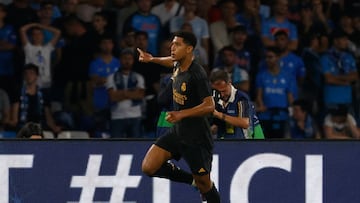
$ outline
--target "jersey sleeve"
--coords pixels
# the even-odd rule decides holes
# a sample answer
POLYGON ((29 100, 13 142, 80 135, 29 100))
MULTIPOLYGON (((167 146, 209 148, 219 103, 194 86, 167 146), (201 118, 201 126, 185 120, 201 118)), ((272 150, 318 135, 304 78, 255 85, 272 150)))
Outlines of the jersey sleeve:
POLYGON ((204 69, 200 66, 199 65, 199 70, 194 73, 194 81, 196 89, 196 94, 200 96, 198 97, 203 100, 205 98, 209 96, 212 96, 212 94, 209 81, 207 77, 207 75, 204 69))

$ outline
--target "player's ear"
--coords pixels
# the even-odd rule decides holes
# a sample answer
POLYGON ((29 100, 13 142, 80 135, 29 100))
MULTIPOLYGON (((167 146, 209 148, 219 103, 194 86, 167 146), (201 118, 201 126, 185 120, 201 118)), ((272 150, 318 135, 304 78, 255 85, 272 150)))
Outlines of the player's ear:
POLYGON ((194 50, 193 46, 187 46, 186 51, 188 53, 189 53, 193 52, 193 48, 194 50))

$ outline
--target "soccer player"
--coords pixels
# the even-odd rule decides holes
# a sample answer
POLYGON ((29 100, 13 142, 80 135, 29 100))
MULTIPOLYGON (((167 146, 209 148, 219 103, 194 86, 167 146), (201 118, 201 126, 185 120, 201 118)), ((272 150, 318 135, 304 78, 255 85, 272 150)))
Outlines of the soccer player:
POLYGON ((149 149, 143 160, 142 167, 143 172, 152 177, 156 177, 167 178, 173 181, 196 185, 199 190, 208 203, 220 203, 220 196, 210 177, 213 147, 213 142, 207 117, 214 111, 215 104, 211 92, 206 72, 203 67, 193 61, 193 51, 196 45, 196 38, 192 33, 184 32, 178 32, 174 34, 171 46, 171 56, 167 57, 154 57, 150 54, 138 49, 139 53, 139 60, 142 62, 154 62, 169 67, 173 65, 174 69, 173 78, 173 90, 174 110, 167 112, 166 120, 174 125, 159 138, 149 149), (191 174, 177 167, 168 160, 173 159, 178 160, 182 157, 191 168, 191 174))

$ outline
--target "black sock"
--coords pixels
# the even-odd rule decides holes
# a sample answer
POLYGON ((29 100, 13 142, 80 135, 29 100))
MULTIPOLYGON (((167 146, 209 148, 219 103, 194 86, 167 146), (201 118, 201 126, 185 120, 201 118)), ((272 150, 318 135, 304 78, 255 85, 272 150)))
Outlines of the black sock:
POLYGON ((214 184, 213 184, 212 188, 207 192, 203 194, 205 197, 207 201, 207 203, 220 203, 220 196, 218 191, 217 190, 217 189, 214 184))
POLYGON ((186 183, 191 185, 193 181, 193 179, 192 174, 189 173, 179 168, 173 164, 168 162, 167 162, 163 164, 158 171, 153 174, 154 177, 166 178, 176 182, 186 183))

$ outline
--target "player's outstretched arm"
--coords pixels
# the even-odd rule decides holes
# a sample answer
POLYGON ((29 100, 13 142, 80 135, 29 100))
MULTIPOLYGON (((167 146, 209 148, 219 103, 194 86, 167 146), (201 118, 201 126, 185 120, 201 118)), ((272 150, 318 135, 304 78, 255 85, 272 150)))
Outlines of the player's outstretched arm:
POLYGON ((138 48, 137 49, 138 53, 139 51, 139 61, 142 62, 147 63, 151 62, 154 63, 159 64, 166 67, 173 68, 173 61, 171 56, 161 57, 155 57, 151 55, 151 54, 144 51, 138 48))

